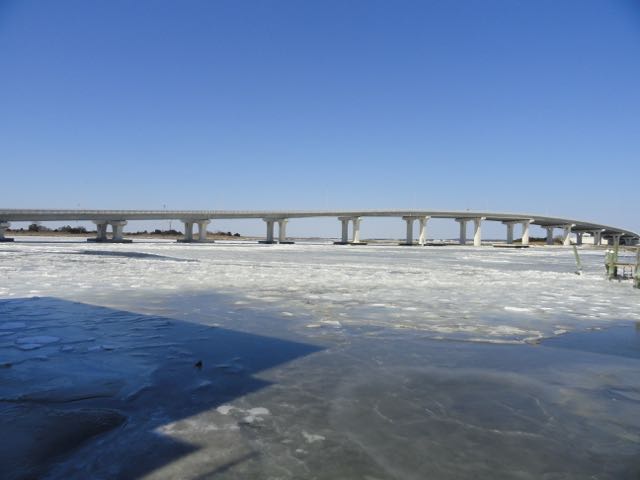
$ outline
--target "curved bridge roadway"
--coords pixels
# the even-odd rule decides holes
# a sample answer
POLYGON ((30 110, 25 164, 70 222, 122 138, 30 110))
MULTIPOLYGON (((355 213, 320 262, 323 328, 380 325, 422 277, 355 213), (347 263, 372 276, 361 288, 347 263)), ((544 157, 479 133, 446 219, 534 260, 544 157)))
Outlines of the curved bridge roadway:
POLYGON ((467 223, 473 222, 473 245, 481 246, 481 226, 483 221, 494 221, 503 223, 507 230, 507 243, 513 243, 514 227, 519 226, 522 232, 522 245, 529 244, 529 225, 537 225, 547 230, 547 243, 552 245, 554 229, 562 229, 563 244, 569 245, 571 233, 576 233, 577 243, 581 245, 584 232, 594 237, 594 244, 599 245, 604 239, 613 244, 623 242, 627 244, 637 244, 640 237, 638 233, 621 228, 578 220, 527 214, 460 211, 398 210, 320 211, 218 211, 214 210, 198 211, 139 210, 68 210, 0 209, 0 241, 12 241, 4 235, 11 221, 75 221, 86 220, 93 221, 97 227, 97 237, 91 241, 123 242, 123 226, 130 220, 181 220, 185 225, 185 237, 179 241, 190 242, 206 242, 207 225, 214 219, 239 219, 256 218, 265 220, 267 231, 264 243, 286 243, 286 223, 292 218, 337 217, 341 224, 341 241, 336 244, 361 244, 359 236, 361 218, 366 217, 399 217, 406 221, 407 230, 404 245, 424 245, 426 241, 426 226, 429 218, 444 218, 453 219, 460 224, 460 244, 467 244, 467 223), (416 220, 419 224, 418 239, 414 243, 413 228, 416 220), (193 237, 193 224, 199 224, 198 237, 193 237), (274 226, 278 224, 278 238, 274 237, 274 226), (107 236, 107 228, 111 225, 111 237, 107 236), (351 223, 351 239, 349 235, 349 223, 351 223))

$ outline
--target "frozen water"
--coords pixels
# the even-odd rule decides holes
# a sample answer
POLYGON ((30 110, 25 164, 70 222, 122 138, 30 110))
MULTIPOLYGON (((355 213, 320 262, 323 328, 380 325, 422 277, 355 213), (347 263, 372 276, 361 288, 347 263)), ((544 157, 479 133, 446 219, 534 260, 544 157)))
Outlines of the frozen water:
MULTIPOLYGON (((0 288, 0 295, 5 297, 52 296, 113 306, 135 306, 140 298, 161 297, 178 292, 202 293, 215 292, 236 298, 229 307, 259 308, 298 322, 304 318, 323 318, 322 323, 328 326, 358 327, 362 326, 416 330, 436 338, 519 343, 556 335, 555 332, 609 325, 613 322, 640 320, 636 294, 624 285, 604 283, 603 251, 587 250, 582 252, 584 275, 576 276, 572 251, 559 248, 533 248, 528 250, 476 249, 455 246, 435 249, 369 246, 358 250, 325 245, 262 246, 247 244, 202 246, 157 242, 132 245, 79 245, 74 243, 16 243, 6 248, 0 268, 4 281, 0 288)), ((183 305, 181 314, 206 316, 206 312, 197 304, 183 305)))
POLYGON ((640 339, 634 327, 640 319, 638 291, 623 283, 605 281, 602 250, 581 250, 584 275, 576 276, 573 252, 562 248, 501 249, 460 247, 410 248, 372 245, 360 248, 315 244, 261 246, 247 243, 190 245, 167 242, 97 245, 58 240, 3 245, 0 257, 0 429, 20 440, 3 452, 10 478, 131 478, 366 478, 370 479, 549 478, 636 478, 640 470, 640 339))

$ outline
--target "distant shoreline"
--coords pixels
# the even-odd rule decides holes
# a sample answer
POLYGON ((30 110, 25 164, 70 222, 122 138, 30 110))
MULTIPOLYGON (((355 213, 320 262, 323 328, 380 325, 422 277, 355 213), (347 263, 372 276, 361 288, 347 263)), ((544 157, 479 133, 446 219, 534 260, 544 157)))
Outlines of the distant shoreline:
MULTIPOLYGON (((63 237, 86 238, 94 238, 97 231, 75 232, 15 230, 9 229, 5 232, 10 236, 19 237, 33 236, 34 237, 63 237)), ((143 239, 157 239, 176 240, 184 238, 184 234, 180 233, 124 232, 123 237, 133 237, 143 239)), ((263 237, 249 236, 245 236, 235 233, 230 235, 226 233, 218 233, 208 232, 207 237, 208 240, 259 240, 263 237)), ((363 240, 373 245, 384 245, 389 244, 402 243, 403 239, 392 239, 372 238, 363 240)), ((288 240, 295 241, 332 241, 336 238, 327 238, 311 237, 307 238, 297 237, 288 237, 288 240)), ((530 247, 546 246, 546 240, 541 238, 532 238, 530 241, 530 247)), ((458 244, 456 239, 435 240, 436 241, 442 241, 447 246, 457 246, 458 244)), ((505 243, 504 240, 496 239, 484 241, 485 246, 493 243, 500 244, 505 243)), ((597 249, 606 249, 612 247, 607 245, 596 246, 588 244, 582 246, 597 249)), ((635 251, 636 246, 627 248, 621 245, 620 248, 623 251, 635 251)), ((514 244, 519 244, 521 240, 516 238, 514 244)), ((561 245, 561 242, 555 240, 554 245, 561 245)), ((194 241, 198 237, 194 234, 194 241)))

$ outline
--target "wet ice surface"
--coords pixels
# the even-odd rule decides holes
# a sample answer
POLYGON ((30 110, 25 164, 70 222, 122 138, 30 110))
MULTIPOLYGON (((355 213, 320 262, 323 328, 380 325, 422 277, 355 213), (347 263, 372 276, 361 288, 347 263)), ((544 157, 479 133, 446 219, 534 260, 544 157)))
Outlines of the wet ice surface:
POLYGON ((244 244, 186 245, 164 242, 119 245, 92 245, 70 242, 15 243, 0 250, 0 427, 22 439, 0 454, 0 465, 11 465, 10 478, 27 478, 47 472, 48 478, 435 478, 636 478, 640 470, 640 344, 634 325, 640 318, 638 290, 603 280, 603 251, 582 250, 584 275, 576 277, 572 250, 557 248, 516 250, 462 248, 342 247, 323 245, 260 246, 244 244), (77 428, 60 419, 77 416, 77 428), (23 432, 38 431, 39 444, 23 432), (56 434, 66 439, 61 449, 56 434))

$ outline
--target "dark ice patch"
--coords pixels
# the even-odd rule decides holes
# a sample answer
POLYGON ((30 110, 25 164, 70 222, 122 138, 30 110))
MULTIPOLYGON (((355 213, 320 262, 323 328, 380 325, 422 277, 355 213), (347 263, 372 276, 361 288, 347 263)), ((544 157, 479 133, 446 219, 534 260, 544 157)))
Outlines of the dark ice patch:
POLYGON ((127 251, 113 251, 91 250, 80 250, 82 251, 72 252, 75 254, 99 256, 142 259, 159 260, 167 260, 181 262, 197 262, 197 260, 180 258, 148 253, 127 251))
POLYGON ((21 405, 0 409, 0 429, 4 439, 0 453, 0 464, 2 468, 2 478, 9 480, 40 478, 57 458, 64 456, 91 438, 109 431, 123 424, 127 418, 116 410, 91 408, 67 409, 58 409, 34 405, 21 405))

